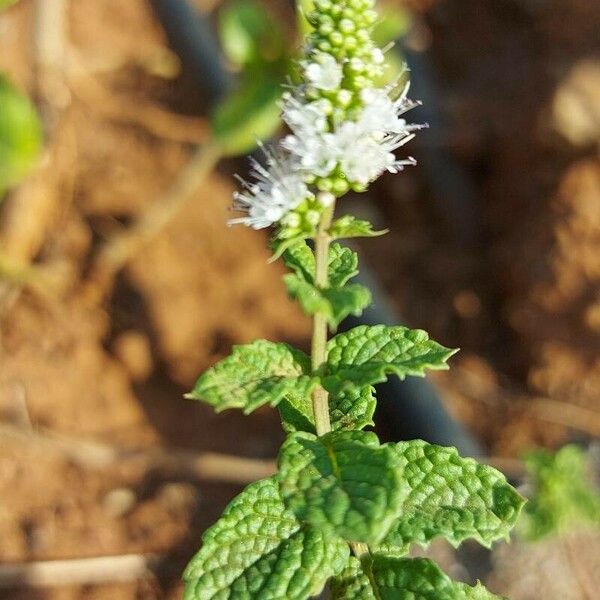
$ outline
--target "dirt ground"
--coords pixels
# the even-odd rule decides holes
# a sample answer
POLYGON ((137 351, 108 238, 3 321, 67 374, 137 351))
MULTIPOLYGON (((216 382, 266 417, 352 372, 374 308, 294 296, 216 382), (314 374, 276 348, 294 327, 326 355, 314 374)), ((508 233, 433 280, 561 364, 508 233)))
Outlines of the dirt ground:
MULTIPOLYGON (((284 295, 280 268, 269 265, 264 234, 224 225, 234 184, 231 173, 245 166, 227 160, 202 183, 168 225, 113 277, 100 277, 96 263, 104 244, 161 200, 192 155, 194 144, 206 141, 205 110, 189 96, 163 32, 147 0, 79 0, 68 5, 68 56, 57 66, 34 61, 34 2, 24 0, 0 16, 0 69, 39 100, 47 131, 47 150, 36 173, 4 202, 0 223, 0 249, 21 261, 32 261, 37 269, 26 285, 0 282, 0 563, 136 554, 157 556, 153 568, 135 582, 0 589, 0 597, 15 600, 124 600, 180 597, 179 573, 197 546, 201 534, 241 486, 226 476, 208 476, 184 463, 156 459, 161 449, 271 459, 283 440, 276 413, 264 409, 247 418, 233 412, 217 415, 202 405, 181 399, 206 367, 229 352, 230 346, 263 336, 307 347, 310 323, 284 295)), ((426 329, 439 341, 463 349, 449 372, 435 378, 450 411, 484 441, 492 456, 513 457, 533 445, 555 446, 572 439, 588 442, 600 433, 600 170, 597 153, 600 125, 599 9, 593 0, 511 1, 411 2, 417 23, 406 44, 416 53, 426 51, 437 82, 442 121, 436 144, 473 188, 453 212, 427 176, 427 147, 413 150, 426 166, 381 182, 373 192, 379 217, 393 233, 363 244, 366 263, 375 271, 408 324, 426 329), (466 211, 477 215, 465 233, 466 211)), ((504 548, 494 555, 493 590, 519 600, 538 598, 534 574, 521 587, 514 583, 515 556, 533 556, 531 548, 519 546, 512 557, 504 548)), ((566 598, 563 578, 588 579, 599 570, 584 560, 584 575, 569 568, 542 596, 550 600, 566 598)), ((564 544, 540 548, 551 571, 564 544)), ((473 576, 453 554, 446 560, 456 576, 473 576)), ((590 599, 589 582, 570 587, 573 599, 590 599)), ((598 539, 571 542, 588 551, 598 539)), ((196 2, 205 11, 216 3, 196 2)))

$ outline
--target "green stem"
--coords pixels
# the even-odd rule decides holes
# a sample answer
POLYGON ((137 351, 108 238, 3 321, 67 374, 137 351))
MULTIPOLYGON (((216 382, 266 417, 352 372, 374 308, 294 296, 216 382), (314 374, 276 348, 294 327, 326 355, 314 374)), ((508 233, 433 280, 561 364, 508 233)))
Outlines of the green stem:
MULTIPOLYGON (((335 208, 335 202, 326 208, 322 216, 315 239, 315 257, 316 261, 315 282, 318 287, 322 289, 328 287, 328 268, 329 248, 331 240, 328 231, 332 221, 335 208)), ((315 314, 313 318, 313 329, 311 355, 313 372, 326 362, 327 326, 327 318, 321 314, 315 314)), ((312 401, 317 435, 323 435, 331 431, 328 400, 328 392, 320 385, 313 393, 312 401)))

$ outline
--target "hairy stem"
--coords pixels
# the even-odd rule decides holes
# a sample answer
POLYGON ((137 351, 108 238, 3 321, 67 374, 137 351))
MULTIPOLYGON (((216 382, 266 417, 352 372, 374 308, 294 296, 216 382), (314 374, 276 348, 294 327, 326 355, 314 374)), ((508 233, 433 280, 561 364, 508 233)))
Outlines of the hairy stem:
MULTIPOLYGON (((328 284, 328 266, 329 248, 331 240, 328 231, 333 218, 335 203, 324 210, 315 240, 315 254, 316 262, 315 283, 320 288, 326 288, 328 284)), ((326 360, 327 326, 327 318, 321 314, 315 314, 313 318, 313 328, 311 354, 313 370, 317 370, 326 360)), ((316 431, 319 436, 331 431, 328 401, 328 392, 320 385, 314 392, 312 397, 316 431)))

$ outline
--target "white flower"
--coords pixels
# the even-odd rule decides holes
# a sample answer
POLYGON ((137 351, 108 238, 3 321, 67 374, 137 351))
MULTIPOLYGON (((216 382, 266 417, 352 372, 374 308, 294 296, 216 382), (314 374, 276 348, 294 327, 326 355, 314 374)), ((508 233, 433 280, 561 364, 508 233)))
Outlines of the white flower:
POLYGON ((232 219, 228 221, 228 225, 243 224, 258 229, 265 228, 281 220, 287 213, 295 208, 305 200, 314 196, 308 189, 304 181, 304 175, 298 167, 297 161, 290 157, 284 158, 272 155, 266 152, 268 169, 252 159, 252 168, 251 173, 257 181, 251 183, 241 180, 245 191, 234 193, 234 209, 247 212, 249 216, 232 219))
POLYGON ((398 134, 377 132, 381 135, 366 134, 360 123, 347 121, 338 128, 335 133, 329 135, 330 146, 334 149, 336 160, 349 181, 365 185, 378 177, 386 170, 395 173, 403 169, 405 165, 416 164, 413 158, 397 160, 394 154, 395 150, 413 138, 414 134, 403 132, 398 134))
POLYGON ((327 116, 331 109, 331 103, 324 99, 307 103, 303 103, 289 93, 284 97, 283 112, 283 118, 294 134, 300 137, 307 135, 313 136, 327 129, 327 116))
POLYGON ((399 117, 419 104, 407 99, 409 86, 408 82, 399 97, 394 101, 390 98, 389 89, 380 89, 368 88, 361 91, 361 98, 365 106, 357 121, 358 127, 366 133, 386 132, 407 135, 414 130, 421 129, 424 125, 407 124, 406 120, 399 117))
POLYGON ((313 60, 305 65, 305 76, 307 81, 316 88, 325 91, 331 91, 339 88, 343 78, 343 73, 341 65, 337 62, 335 58, 329 54, 318 52, 313 55, 313 60))
POLYGON ((281 142, 281 146, 295 156, 305 174, 313 175, 323 177, 329 175, 335 166, 336 162, 335 148, 331 144, 331 134, 323 133, 315 133, 313 136, 307 133, 304 135, 290 135, 285 137, 281 142))

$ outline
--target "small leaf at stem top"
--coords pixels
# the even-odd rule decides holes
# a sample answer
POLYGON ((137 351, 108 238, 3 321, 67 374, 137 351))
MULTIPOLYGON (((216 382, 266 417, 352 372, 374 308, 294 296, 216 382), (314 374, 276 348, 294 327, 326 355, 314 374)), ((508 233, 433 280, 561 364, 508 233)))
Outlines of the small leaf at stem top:
POLYGON ((362 220, 350 215, 344 215, 333 222, 328 231, 332 239, 336 239, 362 237, 376 237, 386 234, 389 230, 383 230, 375 231, 371 223, 365 220, 362 220))

